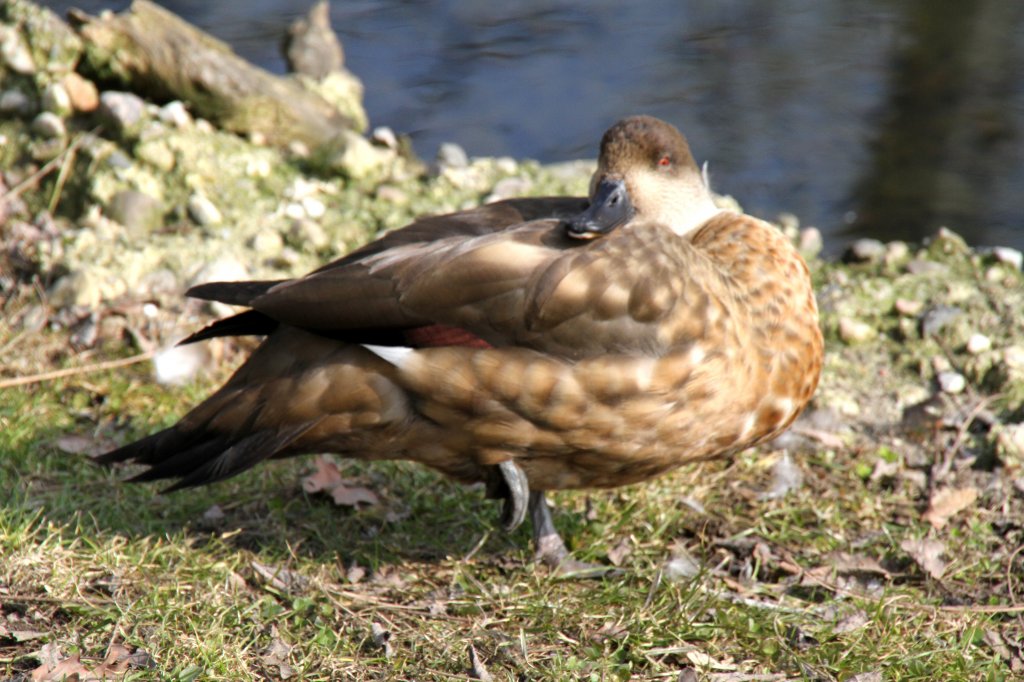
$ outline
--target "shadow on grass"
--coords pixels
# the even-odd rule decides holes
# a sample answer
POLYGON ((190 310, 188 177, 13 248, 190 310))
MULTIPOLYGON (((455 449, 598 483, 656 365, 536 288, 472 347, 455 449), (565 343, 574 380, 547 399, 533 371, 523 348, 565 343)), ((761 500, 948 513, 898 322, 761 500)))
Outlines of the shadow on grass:
POLYGON ((41 515, 41 521, 101 536, 185 538, 196 549, 214 541, 269 557, 304 556, 319 562, 373 566, 411 561, 428 563, 470 555, 496 559, 512 550, 527 551, 530 537, 525 529, 508 536, 497 527, 500 502, 484 499, 482 488, 462 486, 412 462, 366 462, 338 460, 343 476, 365 485, 378 493, 382 504, 358 509, 336 506, 327 495, 309 495, 301 490, 300 478, 313 467, 310 456, 269 462, 225 482, 166 494, 160 492, 162 483, 128 483, 124 480, 140 469, 130 466, 105 467, 94 464, 88 455, 63 453, 56 444, 62 437, 90 431, 89 423, 50 425, 44 428, 20 423, 14 425, 9 451, 0 463, 0 488, 12 491, 5 507, 22 515, 41 515))

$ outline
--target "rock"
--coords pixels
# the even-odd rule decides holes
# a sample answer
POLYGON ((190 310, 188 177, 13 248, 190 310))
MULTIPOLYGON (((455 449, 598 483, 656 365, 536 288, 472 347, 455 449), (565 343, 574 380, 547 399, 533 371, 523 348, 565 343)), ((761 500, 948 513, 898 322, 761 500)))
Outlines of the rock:
POLYGON ((214 226, 220 224, 223 219, 221 212, 211 200, 199 193, 194 193, 189 198, 187 204, 187 211, 191 218, 198 224, 205 227, 214 226))
POLYGON ((289 237, 293 244, 301 250, 306 251, 311 249, 318 250, 327 246, 329 242, 328 236, 319 223, 312 220, 304 219, 298 219, 293 222, 289 230, 289 237))
POLYGON ((813 258, 818 256, 824 248, 823 237, 819 229, 815 227, 808 227, 800 230, 798 240, 798 249, 805 258, 813 258))
POLYGON ((910 252, 909 247, 905 242, 899 241, 893 241, 886 244, 886 252, 884 258, 885 265, 892 266, 901 263, 908 258, 910 252))
POLYGON ((457 144, 449 142, 441 144, 436 157, 436 163, 441 168, 466 168, 469 164, 469 160, 468 156, 463 148, 457 144))
POLYGON ((973 355, 977 355, 989 350, 992 346, 992 343, 989 337, 979 333, 974 333, 969 338, 966 345, 966 348, 969 353, 973 355))
POLYGON ((31 99, 24 93, 17 89, 8 89, 0 93, 0 115, 15 116, 27 116, 32 113, 33 107, 31 99))
POLYGON ((63 119, 55 113, 48 111, 44 111, 37 116, 33 121, 31 127, 33 132, 43 137, 50 138, 61 138, 65 136, 67 132, 63 119))
POLYGON ((164 208, 159 200, 143 192, 135 190, 123 190, 116 193, 108 203, 104 210, 106 216, 127 228, 129 237, 136 238, 142 238, 160 228, 163 222, 164 208))
POLYGON ((43 89, 41 96, 41 104, 43 109, 48 112, 51 112, 61 117, 67 116, 71 114, 73 109, 69 93, 61 83, 51 83, 43 89))
POLYGON ((193 120, 183 102, 178 99, 168 103, 159 109, 157 116, 162 122, 180 129, 188 128, 192 124, 193 120))
POLYGON ((368 118, 363 103, 364 86, 357 76, 344 69, 330 72, 323 80, 318 81, 308 78, 302 78, 302 82, 307 88, 318 94, 352 122, 353 131, 364 132, 368 126, 368 118))
POLYGON ((879 332, 870 324, 845 317, 839 319, 839 335, 842 340, 848 344, 854 344, 866 342, 875 339, 879 332))
POLYGON ((76 111, 84 113, 94 112, 99 107, 99 95, 96 84, 73 71, 65 75, 62 81, 63 86, 67 93, 71 107, 76 111))
POLYGON ((23 75, 33 75, 36 71, 36 65, 31 53, 18 30, 12 26, 0 25, 0 56, 10 70, 23 75))
POLYGON ((894 304, 895 311, 902 316, 913 317, 917 316, 923 308, 923 304, 922 301, 897 298, 894 304))
POLYGON ((327 168, 340 172, 350 179, 358 181, 368 179, 383 174, 386 167, 395 159, 395 152, 386 148, 376 147, 360 135, 351 131, 345 131, 336 141, 333 149, 324 149, 319 153, 326 154, 326 162, 327 168))
POLYGON ((398 141, 397 137, 391 128, 385 126, 381 126, 376 128, 372 131, 370 139, 375 144, 386 147, 390 149, 398 150, 398 141))
POLYGON ((376 198, 385 202, 397 205, 406 205, 409 201, 409 196, 405 191, 393 185, 381 184, 376 191, 376 198))
POLYGON ((1004 424, 999 431, 997 437, 997 442, 1004 454, 1019 458, 1024 457, 1024 423, 1004 424))
POLYGON ((284 245, 284 242, 281 236, 277 231, 270 229, 265 229, 256 234, 252 239, 250 243, 251 247, 261 259, 267 260, 275 257, 279 255, 284 245))
POLYGON ((145 112, 145 102, 138 96, 130 92, 112 91, 105 91, 100 96, 99 113, 106 123, 110 125, 121 135, 132 135, 140 128, 145 112))
POLYGON ((958 394, 964 391, 966 387, 966 378, 958 372, 952 371, 944 371, 938 373, 936 378, 940 388, 944 393, 951 394, 958 394))
POLYGON ((925 312, 921 319, 921 332, 923 337, 933 336, 946 327, 963 314, 963 312, 960 308, 953 306, 940 305, 932 308, 925 312))
POLYGON ((190 282, 190 286, 216 281, 240 281, 250 279, 250 274, 246 266, 233 256, 225 255, 204 265, 194 276, 190 282))
POLYGON ((1018 345, 1012 345, 1004 349, 1002 359, 1004 364, 1008 369, 1018 371, 1024 370, 1024 346, 1018 345))
POLYGON ((886 247, 882 242, 876 239, 862 238, 853 242, 848 248, 844 258, 845 262, 878 262, 883 258, 886 252, 886 247))
POLYGON ((949 272, 949 266, 943 263, 928 260, 918 259, 914 259, 907 264, 906 268, 909 273, 913 275, 941 275, 949 272))
POLYGON ((1024 254, 1019 250, 1013 248, 1000 246, 992 248, 992 255, 998 262, 1010 265, 1020 271, 1024 265, 1024 254))
POLYGON ((208 345, 196 343, 182 346, 177 345, 166 348, 158 352, 153 359, 154 373, 157 382, 164 385, 183 385, 195 377, 202 368, 210 364, 211 357, 208 345))
POLYGON ((500 180, 495 184, 491 192, 485 199, 485 203, 489 203, 501 200, 525 195, 531 188, 533 183, 529 178, 519 177, 508 177, 500 180))
POLYGON ((316 197, 308 196, 301 199, 301 204, 305 213, 309 218, 316 219, 322 218, 326 212, 326 205, 316 197))
POLYGON ((284 47, 284 55, 291 71, 309 76, 321 81, 334 71, 340 70, 344 64, 344 55, 342 46, 330 24, 329 5, 326 0, 321 0, 312 7, 306 17, 298 19, 290 25, 284 47))
POLYGON ((135 155, 138 160, 151 165, 165 173, 169 173, 174 169, 178 159, 166 140, 166 130, 163 125, 159 125, 160 132, 155 133, 143 133, 144 140, 135 145, 135 155))

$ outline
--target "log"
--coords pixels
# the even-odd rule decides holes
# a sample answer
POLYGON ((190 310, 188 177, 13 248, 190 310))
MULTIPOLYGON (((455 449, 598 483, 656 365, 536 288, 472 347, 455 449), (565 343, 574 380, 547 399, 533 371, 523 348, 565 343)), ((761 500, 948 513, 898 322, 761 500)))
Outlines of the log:
POLYGON ((121 13, 106 13, 96 18, 78 10, 71 10, 69 19, 85 43, 87 64, 97 73, 125 81, 131 89, 145 93, 156 99, 178 99, 188 104, 194 113, 213 122, 220 128, 242 134, 260 133, 271 144, 283 147, 297 140, 312 150, 330 142, 352 127, 352 121, 320 96, 305 89, 295 80, 274 75, 246 61, 234 53, 229 46, 148 0, 134 0, 129 9, 121 13))

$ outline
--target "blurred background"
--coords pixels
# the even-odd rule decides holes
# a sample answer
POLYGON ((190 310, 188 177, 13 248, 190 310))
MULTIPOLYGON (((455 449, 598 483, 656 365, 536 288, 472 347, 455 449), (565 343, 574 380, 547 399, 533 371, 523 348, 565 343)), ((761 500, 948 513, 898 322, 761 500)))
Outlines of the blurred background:
MULTIPOLYGON (((675 123, 688 136, 697 161, 709 161, 713 189, 735 196, 748 212, 771 219, 786 211, 823 230, 827 251, 836 254, 854 237, 919 240, 945 224, 976 245, 1024 245, 1024 3, 995 0, 871 0, 645 1, 332 0, 331 21, 345 48, 346 66, 364 81, 371 126, 385 125, 412 136, 418 154, 431 160, 441 142, 457 142, 472 156, 505 155, 551 162, 596 156, 600 134, 620 116, 647 112, 675 123)), ((158 3, 227 42, 242 56, 276 73, 286 70, 279 46, 289 24, 313 4, 291 0, 162 0, 158 3)), ((62 16, 72 5, 91 13, 124 9, 128 2, 107 0, 43 1, 62 16)))

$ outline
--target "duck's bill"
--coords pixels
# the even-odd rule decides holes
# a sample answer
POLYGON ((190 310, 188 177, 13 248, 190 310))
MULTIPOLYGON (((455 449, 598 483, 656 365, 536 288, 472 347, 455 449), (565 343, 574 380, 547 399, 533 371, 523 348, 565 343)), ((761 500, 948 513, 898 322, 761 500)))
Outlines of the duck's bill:
POLYGON ((567 236, 578 239, 592 239, 608 233, 629 221, 634 211, 625 182, 620 179, 603 179, 598 183, 591 205, 578 215, 565 222, 567 236))

